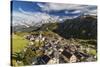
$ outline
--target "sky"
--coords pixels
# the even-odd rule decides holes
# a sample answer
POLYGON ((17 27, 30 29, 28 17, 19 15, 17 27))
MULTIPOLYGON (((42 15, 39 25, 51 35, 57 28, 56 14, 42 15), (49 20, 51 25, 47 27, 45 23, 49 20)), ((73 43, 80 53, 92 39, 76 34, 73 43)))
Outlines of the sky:
POLYGON ((30 21, 39 22, 42 20, 46 20, 51 17, 51 16, 57 20, 58 19, 62 19, 62 17, 65 18, 65 17, 68 18, 72 18, 77 17, 84 14, 88 15, 86 14, 93 15, 97 15, 97 6, 93 5, 86 5, 72 4, 57 3, 43 2, 38 2, 24 1, 18 1, 15 0, 11 1, 11 10, 13 19, 13 23, 15 23, 19 21, 20 24, 20 21, 25 20, 31 23, 30 21))

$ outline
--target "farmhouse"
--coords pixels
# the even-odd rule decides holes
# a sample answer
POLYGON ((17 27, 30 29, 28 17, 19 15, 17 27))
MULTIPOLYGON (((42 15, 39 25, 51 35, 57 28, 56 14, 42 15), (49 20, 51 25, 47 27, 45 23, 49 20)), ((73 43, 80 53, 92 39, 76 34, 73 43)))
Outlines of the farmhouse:
POLYGON ((61 53, 63 54, 61 55, 63 59, 67 62, 72 63, 77 62, 77 57, 73 54, 72 54, 69 52, 65 50, 61 53))

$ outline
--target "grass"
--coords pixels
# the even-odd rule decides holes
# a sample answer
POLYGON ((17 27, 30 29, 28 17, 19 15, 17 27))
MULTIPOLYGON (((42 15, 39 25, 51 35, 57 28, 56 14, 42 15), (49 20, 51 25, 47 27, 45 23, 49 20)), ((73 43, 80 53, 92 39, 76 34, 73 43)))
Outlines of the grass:
POLYGON ((94 55, 98 54, 97 53, 95 49, 91 49, 89 52, 89 54, 94 55))
POLYGON ((16 52, 20 52, 21 50, 25 48, 26 45, 27 47, 28 42, 29 41, 24 38, 22 37, 24 36, 20 36, 13 34, 12 37, 12 53, 16 52))

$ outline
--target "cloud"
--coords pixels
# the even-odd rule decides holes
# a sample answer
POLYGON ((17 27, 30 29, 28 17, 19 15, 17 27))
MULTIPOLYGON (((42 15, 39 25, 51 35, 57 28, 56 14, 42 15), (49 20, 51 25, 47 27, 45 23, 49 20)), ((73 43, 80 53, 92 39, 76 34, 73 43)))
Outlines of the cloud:
POLYGON ((66 12, 65 10, 65 14, 78 14, 82 12, 80 10, 76 10, 72 11, 71 12, 67 10, 66 12))
POLYGON ((89 11, 86 13, 84 14, 92 15, 96 15, 97 17, 97 10, 93 10, 89 11))
POLYGON ((41 8, 43 9, 41 10, 50 11, 54 10, 52 11, 61 10, 67 10, 76 9, 80 9, 85 8, 80 5, 73 4, 69 4, 57 3, 47 3, 43 4, 41 3, 37 3, 37 5, 41 8))
POLYGON ((18 12, 15 12, 17 11, 12 12, 12 21, 13 25, 24 25, 28 23, 28 25, 32 26, 30 25, 35 24, 42 22, 41 21, 49 22, 49 20, 53 21, 57 21, 59 17, 59 16, 50 15, 46 13, 38 12, 29 12, 25 11, 21 8, 20 7, 18 12))
POLYGON ((76 10, 70 13, 74 14, 77 13, 81 13, 81 11, 80 10, 76 10))
MULTIPOLYGON (((97 9, 98 8, 94 5, 84 5, 74 4, 70 4, 56 3, 44 3, 46 4, 41 3, 37 3, 37 4, 41 9, 43 11, 48 11, 46 12, 55 11, 65 10, 65 14, 68 13, 74 13, 72 14, 77 13, 85 13, 91 11, 93 11, 97 9), (72 12, 68 12, 71 10, 75 10, 72 12)), ((91 12, 91 13, 92 13, 93 12, 91 12)))
POLYGON ((70 11, 65 11, 65 14, 68 14, 69 12, 70 11))
POLYGON ((31 25, 35 23, 40 23, 42 21, 46 21, 47 22, 48 21, 49 23, 49 19, 51 21, 58 21, 59 20, 60 21, 64 19, 70 19, 78 17, 79 15, 70 16, 66 15, 62 17, 59 15, 57 16, 52 14, 52 15, 46 12, 46 11, 50 12, 51 11, 57 11, 64 10, 64 14, 78 14, 76 13, 82 14, 80 13, 88 14, 92 14, 97 15, 97 7, 95 6, 79 5, 71 4, 65 4, 51 3, 44 3, 46 4, 41 3, 37 3, 37 4, 41 9, 42 10, 45 12, 30 12, 23 10, 20 6, 18 9, 18 13, 17 11, 13 11, 12 14, 12 19, 13 25, 19 25, 17 24, 26 25, 27 22, 29 26, 30 25, 31 25))
POLYGON ((37 25, 37 23, 39 23, 43 21, 43 23, 53 22, 62 21, 66 19, 71 19, 76 17, 78 16, 62 16, 64 17, 52 15, 46 13, 38 12, 29 12, 25 11, 21 8, 20 7, 18 13, 17 11, 13 11, 12 14, 12 20, 13 26, 19 25, 23 25, 28 27, 33 25, 37 25))

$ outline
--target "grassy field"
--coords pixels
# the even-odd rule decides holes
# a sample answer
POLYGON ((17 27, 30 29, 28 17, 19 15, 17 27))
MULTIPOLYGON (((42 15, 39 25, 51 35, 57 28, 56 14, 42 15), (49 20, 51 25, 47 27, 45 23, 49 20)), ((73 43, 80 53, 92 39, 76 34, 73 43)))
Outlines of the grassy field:
POLYGON ((19 36, 14 34, 12 36, 12 53, 16 52, 20 52, 21 50, 25 48, 25 45, 26 47, 28 43, 28 39, 27 41, 23 36, 19 36))

